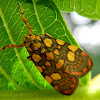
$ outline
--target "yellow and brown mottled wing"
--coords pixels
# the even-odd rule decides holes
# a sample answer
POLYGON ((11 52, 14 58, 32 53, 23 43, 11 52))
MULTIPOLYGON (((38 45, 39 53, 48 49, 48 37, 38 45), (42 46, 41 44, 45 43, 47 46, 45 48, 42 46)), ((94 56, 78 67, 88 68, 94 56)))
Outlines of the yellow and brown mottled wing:
POLYGON ((67 55, 67 60, 64 62, 66 63, 65 66, 65 72, 71 74, 69 75, 73 75, 79 78, 84 76, 85 75, 90 71, 93 66, 93 64, 90 57, 83 51, 77 47, 73 45, 68 45, 68 51, 66 57, 67 55))
POLYGON ((45 75, 45 79, 49 82, 50 82, 51 85, 59 92, 66 95, 69 95, 73 93, 77 87, 79 82, 79 79, 73 76, 70 76, 69 74, 62 72, 64 71, 59 70, 59 74, 58 71, 56 74, 56 72, 52 74, 50 76, 49 75, 47 79, 45 75), (51 80, 53 81, 49 81, 49 78, 53 79, 51 80))
POLYGON ((29 55, 30 60, 32 60, 36 66, 37 68, 48 82, 52 85, 55 89, 64 94, 72 94, 78 85, 78 78, 83 76, 91 69, 92 63, 90 58, 81 50, 77 47, 64 42, 65 41, 58 40, 60 39, 55 39, 50 36, 43 36, 31 35, 29 36, 25 36, 24 39, 24 43, 30 56, 29 55), (88 70, 85 69, 89 68, 88 69, 88 70))

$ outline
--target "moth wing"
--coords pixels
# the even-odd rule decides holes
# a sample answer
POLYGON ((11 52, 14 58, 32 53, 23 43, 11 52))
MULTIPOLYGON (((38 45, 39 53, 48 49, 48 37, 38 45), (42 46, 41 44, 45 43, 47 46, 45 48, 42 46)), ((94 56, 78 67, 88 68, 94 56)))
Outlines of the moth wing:
POLYGON ((70 73, 68 74, 73 75, 79 78, 83 77, 85 75, 90 71, 93 66, 93 64, 91 58, 83 51, 77 47, 73 45, 68 45, 69 51, 72 52, 68 54, 67 52, 67 56, 68 60, 70 63, 70 65, 66 64, 65 72, 70 73), (74 59, 74 61, 70 61, 73 60, 74 59))
MULTIPOLYGON (((71 95, 76 89, 78 85, 79 81, 79 79, 73 76, 68 75, 70 74, 64 73, 64 77, 66 77, 61 79, 61 80, 56 79, 58 80, 55 79, 54 81, 53 78, 51 82, 51 78, 52 77, 48 76, 48 79, 46 75, 45 78, 57 91, 65 95, 71 95)), ((63 76, 62 75, 62 77, 63 77, 63 76)))

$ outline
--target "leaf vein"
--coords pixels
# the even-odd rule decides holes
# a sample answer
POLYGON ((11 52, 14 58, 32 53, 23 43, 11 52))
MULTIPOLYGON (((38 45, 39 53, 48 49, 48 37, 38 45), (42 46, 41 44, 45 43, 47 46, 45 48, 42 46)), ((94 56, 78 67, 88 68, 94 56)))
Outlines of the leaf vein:
POLYGON ((36 16, 38 22, 41 29, 43 36, 44 34, 44 29, 39 18, 37 11, 36 5, 34 1, 35 0, 32 0, 34 8, 34 9, 36 16))
MULTIPOLYGON (((20 63, 22 66, 24 70, 25 71, 29 78, 36 87, 41 88, 34 80, 26 68, 21 58, 17 48, 14 48, 14 50, 18 59, 20 62, 20 63)), ((8 35, 10 40, 12 44, 15 44, 12 36, 10 32, 10 28, 9 30, 8 25, 5 19, 3 12, 2 11, 0 7, 0 14, 3 22, 8 35)), ((3 72, 2 68, 1 69, 3 72)))

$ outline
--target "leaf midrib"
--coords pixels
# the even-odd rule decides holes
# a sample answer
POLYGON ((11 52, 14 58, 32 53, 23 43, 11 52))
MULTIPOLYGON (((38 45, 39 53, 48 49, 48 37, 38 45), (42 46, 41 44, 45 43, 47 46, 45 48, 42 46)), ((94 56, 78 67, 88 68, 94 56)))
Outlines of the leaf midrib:
MULTIPOLYGON (((14 51, 15 51, 16 55, 21 65, 21 64, 28 77, 28 76, 32 83, 34 84, 36 87, 41 88, 41 86, 38 83, 36 83, 26 68, 20 56, 20 55, 17 48, 14 48, 14 51)), ((9 28, 5 18, 5 20, 4 13, 2 12, 2 9, 0 8, 0 15, 2 20, 5 27, 5 28, 8 35, 9 36, 9 38, 12 44, 15 44, 9 28)), ((14 82, 14 80, 10 78, 10 76, 5 72, 6 74, 3 73, 4 71, 3 71, 3 68, 0 66, 1 67, 0 69, 2 69, 2 70, 0 70, 2 72, 3 75, 6 75, 6 77, 10 82, 12 82, 14 85, 17 84, 17 87, 18 87, 18 84, 16 82, 14 82), (2 71, 3 71, 3 72, 2 71), (13 81, 12 81, 13 80, 13 81)))

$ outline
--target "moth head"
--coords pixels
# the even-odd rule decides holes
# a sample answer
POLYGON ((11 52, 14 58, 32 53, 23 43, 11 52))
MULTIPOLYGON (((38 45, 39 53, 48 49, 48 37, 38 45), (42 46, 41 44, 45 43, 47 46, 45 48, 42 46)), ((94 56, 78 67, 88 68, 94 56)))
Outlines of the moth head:
POLYGON ((26 48, 31 48, 33 50, 38 50, 41 46, 41 39, 39 35, 37 35, 31 34, 33 35, 26 34, 24 37, 24 44, 26 48))

